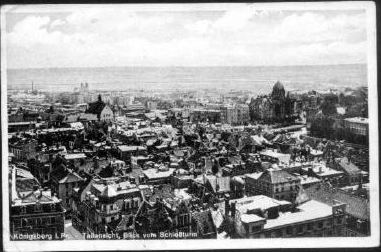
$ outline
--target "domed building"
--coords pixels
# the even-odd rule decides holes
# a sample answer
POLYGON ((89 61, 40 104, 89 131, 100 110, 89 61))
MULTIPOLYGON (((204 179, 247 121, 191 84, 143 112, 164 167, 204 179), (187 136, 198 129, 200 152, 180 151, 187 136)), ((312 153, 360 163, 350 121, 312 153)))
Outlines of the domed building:
POLYGON ((281 82, 277 81, 274 85, 271 94, 267 95, 263 95, 251 100, 250 107, 250 112, 251 120, 260 120, 268 122, 280 122, 288 119, 292 117, 293 113, 293 101, 289 98, 289 94, 286 95, 285 88, 281 82))

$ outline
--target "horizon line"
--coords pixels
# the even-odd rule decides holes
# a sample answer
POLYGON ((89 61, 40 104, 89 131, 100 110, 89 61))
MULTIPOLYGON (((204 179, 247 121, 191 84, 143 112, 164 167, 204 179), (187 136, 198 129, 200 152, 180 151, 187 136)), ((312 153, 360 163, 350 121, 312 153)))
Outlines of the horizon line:
POLYGON ((368 63, 366 62, 364 63, 347 63, 325 64, 309 64, 281 65, 218 65, 214 66, 212 65, 198 66, 192 65, 186 66, 172 65, 174 66, 168 65, 159 66, 149 65, 137 65, 115 66, 79 66, 57 67, 33 67, 9 68, 5 67, 5 70, 20 70, 43 69, 58 69, 87 68, 124 68, 128 67, 145 68, 209 68, 230 67, 235 68, 235 67, 239 68, 240 67, 294 67, 317 66, 328 66, 351 65, 367 65, 368 63))

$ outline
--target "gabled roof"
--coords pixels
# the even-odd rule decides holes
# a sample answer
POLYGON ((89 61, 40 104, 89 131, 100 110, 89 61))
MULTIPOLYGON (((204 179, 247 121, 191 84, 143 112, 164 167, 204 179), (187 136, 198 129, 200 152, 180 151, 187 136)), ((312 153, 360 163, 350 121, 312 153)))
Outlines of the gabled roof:
POLYGON ((36 202, 43 203, 49 203, 58 202, 58 199, 55 197, 53 196, 52 198, 50 191, 44 192, 46 191, 37 190, 35 191, 30 193, 26 195, 21 199, 22 201, 22 203, 38 203, 36 202))
POLYGON ((345 157, 341 159, 339 163, 340 167, 346 172, 353 175, 356 174, 360 174, 361 172, 361 171, 354 163, 350 162, 349 161, 347 157, 345 157))
POLYGON ((37 179, 36 178, 30 179, 21 179, 17 178, 16 181, 16 191, 19 192, 33 191, 37 185, 38 188, 40 185, 37 179))
POLYGON ((287 172, 288 171, 280 170, 269 169, 262 173, 262 174, 258 179, 267 181, 273 184, 290 182, 291 181, 300 180, 297 177, 287 172))
POLYGON ((107 197, 111 198, 109 197, 113 197, 117 196, 117 193, 113 187, 114 186, 108 185, 107 185, 101 194, 101 196, 107 197))
POLYGON ((95 101, 97 102, 90 103, 88 108, 85 113, 94 114, 98 115, 99 116, 106 105, 104 102, 99 99, 99 100, 95 101))
POLYGON ((19 177, 31 179, 34 179, 34 177, 31 173, 31 172, 21 168, 17 167, 15 168, 16 170, 16 176, 19 177))
POLYGON ((211 176, 207 176, 207 179, 212 188, 212 189, 214 193, 225 192, 230 192, 230 177, 221 177, 211 176))
POLYGON ((192 218, 196 224, 200 233, 205 235, 208 234, 212 233, 216 233, 216 228, 214 224, 212 215, 211 214, 210 210, 206 210, 208 211, 196 212, 192 213, 192 218))
POLYGON ((369 201, 366 199, 352 195, 344 191, 332 188, 331 186, 325 183, 320 183, 322 184, 317 184, 305 189, 305 191, 309 198, 331 205, 333 205, 335 200, 347 204, 346 211, 348 214, 360 219, 366 220, 370 220, 370 208, 369 201))
POLYGON ((83 181, 84 179, 78 175, 78 174, 74 172, 68 171, 67 175, 61 179, 60 178, 59 183, 69 183, 83 181))

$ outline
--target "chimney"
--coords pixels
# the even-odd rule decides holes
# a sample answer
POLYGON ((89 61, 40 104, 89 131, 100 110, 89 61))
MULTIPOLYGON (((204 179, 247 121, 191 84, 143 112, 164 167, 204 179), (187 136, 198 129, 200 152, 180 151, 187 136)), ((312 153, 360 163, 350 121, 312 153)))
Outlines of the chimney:
POLYGON ((226 217, 229 216, 230 207, 229 202, 229 197, 225 197, 225 215, 226 217))
POLYGON ((135 181, 136 185, 139 185, 140 183, 140 179, 138 175, 136 178, 135 176, 135 181))
POLYGON ((231 205, 230 209, 231 211, 231 217, 234 218, 235 218, 236 210, 236 202, 233 202, 231 205))

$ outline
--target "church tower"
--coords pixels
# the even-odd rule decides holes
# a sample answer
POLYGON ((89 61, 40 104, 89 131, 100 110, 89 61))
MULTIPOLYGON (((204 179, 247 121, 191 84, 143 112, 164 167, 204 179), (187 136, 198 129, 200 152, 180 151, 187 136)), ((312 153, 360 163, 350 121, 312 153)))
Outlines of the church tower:
POLYGON ((280 82, 278 81, 274 84, 273 89, 271 95, 273 106, 273 118, 276 120, 283 120, 285 117, 285 90, 283 84, 280 82))

